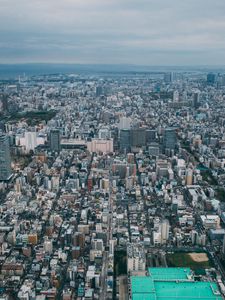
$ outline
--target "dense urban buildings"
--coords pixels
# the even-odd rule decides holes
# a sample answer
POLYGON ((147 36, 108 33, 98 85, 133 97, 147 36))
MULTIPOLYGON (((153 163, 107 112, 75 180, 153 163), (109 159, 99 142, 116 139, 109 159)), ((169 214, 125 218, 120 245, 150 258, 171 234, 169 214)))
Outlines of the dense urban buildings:
POLYGON ((112 299, 136 300, 167 299, 224 299, 225 295, 225 82, 225 71, 202 69, 163 69, 142 72, 80 73, 75 69, 75 73, 27 76, 0 81, 0 300, 16 299, 27 300, 64 299, 95 300, 112 299))

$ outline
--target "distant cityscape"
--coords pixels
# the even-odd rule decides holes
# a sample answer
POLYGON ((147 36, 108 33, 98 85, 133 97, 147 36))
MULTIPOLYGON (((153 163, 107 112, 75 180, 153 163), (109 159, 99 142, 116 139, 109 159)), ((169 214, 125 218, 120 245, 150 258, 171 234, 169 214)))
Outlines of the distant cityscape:
POLYGON ((128 300, 209 299, 216 300, 225 299, 225 69, 201 67, 167 67, 101 66, 37 65, 11 67, 5 65, 0 75, 0 300, 22 299, 29 300, 61 299, 66 300, 105 300, 115 299, 128 300))

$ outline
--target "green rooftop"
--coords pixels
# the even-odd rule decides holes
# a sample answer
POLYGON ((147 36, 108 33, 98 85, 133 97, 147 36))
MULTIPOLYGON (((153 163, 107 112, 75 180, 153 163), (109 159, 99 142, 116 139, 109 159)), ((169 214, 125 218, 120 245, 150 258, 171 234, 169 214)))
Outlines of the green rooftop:
POLYGON ((149 294, 150 292, 154 292, 155 288, 154 287, 154 283, 150 276, 134 276, 132 277, 131 278, 132 288, 132 292, 136 294, 137 293, 138 295, 141 291, 142 294, 149 294))
POLYGON ((149 274, 153 279, 154 280, 190 280, 190 277, 192 277, 192 273, 190 268, 149 268, 148 270, 149 274))
POLYGON ((181 299, 190 300, 221 300, 223 299, 219 291, 217 284, 213 282, 207 282, 193 281, 192 273, 189 268, 148 268, 149 276, 131 276, 131 282, 132 300, 169 300, 176 299, 183 300, 181 299))

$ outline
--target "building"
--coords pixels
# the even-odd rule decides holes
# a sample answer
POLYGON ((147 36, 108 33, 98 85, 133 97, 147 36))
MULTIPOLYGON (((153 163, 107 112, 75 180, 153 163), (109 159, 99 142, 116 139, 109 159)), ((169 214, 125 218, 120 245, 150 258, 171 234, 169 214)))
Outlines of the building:
POLYGON ((197 91, 195 94, 194 92, 193 99, 193 106, 196 110, 199 106, 200 104, 200 95, 197 91))
POLYGON ((164 79, 165 83, 171 83, 173 80, 173 73, 171 72, 167 73, 164 74, 164 79))
POLYGON ((217 215, 202 215, 200 216, 202 224, 203 225, 205 229, 220 229, 220 217, 217 215))
POLYGON ((127 117, 124 117, 124 116, 119 119, 119 124, 118 126, 120 130, 125 129, 130 129, 131 127, 131 118, 127 117))
POLYGON ((151 143, 156 141, 156 130, 152 129, 147 129, 146 132, 146 143, 151 143))
POLYGON ((102 95, 103 95, 103 90, 102 86, 97 86, 96 89, 96 97, 98 97, 102 95))
POLYGON ((51 129, 49 138, 50 142, 50 147, 51 151, 54 151, 59 152, 60 150, 60 131, 56 129, 53 130, 52 131, 51 129))
POLYGON ((207 76, 207 84, 209 85, 213 85, 215 83, 216 79, 216 75, 213 73, 208 73, 207 76))
POLYGON ((101 153, 112 153, 113 151, 113 139, 92 139, 92 141, 88 142, 87 143, 87 148, 89 152, 94 153, 92 152, 101 153))
POLYGON ((102 239, 93 239, 91 243, 93 249, 96 250, 100 251, 104 251, 104 244, 102 239))
POLYGON ((193 181, 193 170, 189 168, 189 169, 186 170, 186 185, 192 185, 193 181))
POLYGON ((158 159, 156 162, 156 174, 158 178, 164 177, 168 177, 168 173, 169 165, 167 161, 168 160, 164 160, 158 159))
POLYGON ((6 112, 7 110, 8 112, 8 96, 5 94, 0 94, 0 111, 6 112))
POLYGON ((164 149, 167 149, 174 150, 177 142, 177 138, 176 129, 174 128, 166 128, 164 132, 163 141, 164 149))
POLYGON ((169 221, 166 219, 162 221, 161 226, 161 243, 164 244, 166 243, 169 237, 169 230, 170 228, 169 221))
POLYGON ((37 146, 37 134, 34 130, 33 132, 25 132, 25 143, 26 151, 28 152, 35 149, 37 146))
POLYGON ((174 91, 173 94, 173 102, 179 102, 179 92, 178 91, 174 91))
POLYGON ((146 145, 146 130, 143 128, 135 128, 131 129, 131 146, 134 147, 141 147, 146 145))
POLYGON ((127 268, 128 272, 133 271, 145 271, 146 265, 146 259, 145 252, 144 248, 142 244, 136 244, 129 243, 127 246, 127 268))
POLYGON ((130 130, 128 129, 122 129, 120 132, 120 151, 124 151, 129 152, 130 150, 131 145, 131 141, 130 130))
POLYGON ((111 138, 111 133, 109 129, 110 128, 105 127, 104 128, 100 128, 99 131, 98 135, 99 139, 107 139, 111 138))
POLYGON ((189 268, 148 268, 148 276, 131 276, 131 299, 134 300, 144 299, 148 300, 171 299, 198 299, 203 300, 207 299, 216 300, 221 300, 223 299, 219 290, 218 286, 215 282, 203 281, 194 281, 194 276, 189 268))
POLYGON ((160 152, 159 145, 158 143, 151 143, 148 148, 149 152, 149 155, 154 156, 158 156, 160 152))
POLYGON ((10 149, 9 144, 9 140, 7 136, 0 133, 0 181, 6 181, 11 177, 12 173, 11 164, 10 149))

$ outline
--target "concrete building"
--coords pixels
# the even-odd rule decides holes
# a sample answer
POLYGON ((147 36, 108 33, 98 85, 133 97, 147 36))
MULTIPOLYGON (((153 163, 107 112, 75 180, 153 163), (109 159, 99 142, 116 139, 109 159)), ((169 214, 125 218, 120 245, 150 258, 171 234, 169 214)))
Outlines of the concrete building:
POLYGON ((162 221, 161 226, 161 243, 164 244, 166 243, 169 237, 169 227, 170 229, 169 221, 166 219, 162 221))
POLYGON ((91 142, 87 142, 87 148, 89 152, 94 153, 92 152, 101 153, 112 153, 113 151, 113 139, 92 139, 92 141, 91 142))
POLYGON ((130 129, 131 127, 131 118, 125 117, 124 116, 120 118, 118 128, 121 130, 126 129, 130 129))
POLYGON ((127 246, 127 268, 128 272, 133 271, 144 271, 146 266, 146 260, 144 248, 142 244, 130 244, 130 242, 127 246))
POLYGON ((50 147, 51 151, 54 151, 59 152, 60 150, 60 131, 56 129, 52 130, 51 129, 49 139, 50 143, 50 147))
POLYGON ((9 144, 9 140, 7 136, 0 133, 0 181, 5 181, 9 179, 12 174, 11 164, 10 149, 9 144))
POLYGON ((120 139, 119 137, 120 145, 120 149, 121 153, 123 151, 129 152, 131 147, 131 137, 130 130, 128 129, 122 129, 120 132, 120 139))
POLYGON ((141 147, 146 145, 146 130, 143 128, 135 128, 131 129, 131 146, 134 147, 141 147))
POLYGON ((164 149, 167 149, 174 150, 177 142, 177 138, 176 129, 174 128, 166 128, 164 132, 163 141, 164 149))

